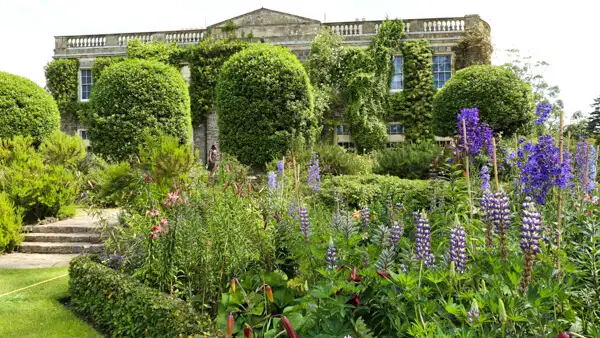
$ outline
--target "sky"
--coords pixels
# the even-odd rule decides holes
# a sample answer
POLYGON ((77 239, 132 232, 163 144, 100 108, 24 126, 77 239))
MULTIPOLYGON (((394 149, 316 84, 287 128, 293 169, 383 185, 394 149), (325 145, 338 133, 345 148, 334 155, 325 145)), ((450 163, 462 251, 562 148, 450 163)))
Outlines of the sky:
POLYGON ((328 22, 349 21, 359 18, 378 20, 386 17, 403 19, 461 16, 469 14, 478 14, 491 25, 494 50, 493 64, 502 64, 508 60, 505 49, 520 49, 522 55, 529 55, 534 60, 547 61, 550 65, 543 73, 549 85, 559 85, 567 116, 578 110, 588 114, 593 99, 600 96, 600 69, 591 61, 600 55, 600 45, 597 41, 600 25, 596 23, 599 6, 590 0, 550 1, 528 0, 450 0, 405 1, 365 0, 360 1, 316 0, 286 1, 282 0, 229 0, 223 1, 179 0, 160 1, 154 0, 103 0, 95 1, 61 0, 0 0, 0 70, 30 78, 41 86, 45 86, 44 65, 52 59, 55 35, 70 35, 173 30, 188 28, 201 28, 262 7, 312 18, 322 21, 326 17, 328 22))

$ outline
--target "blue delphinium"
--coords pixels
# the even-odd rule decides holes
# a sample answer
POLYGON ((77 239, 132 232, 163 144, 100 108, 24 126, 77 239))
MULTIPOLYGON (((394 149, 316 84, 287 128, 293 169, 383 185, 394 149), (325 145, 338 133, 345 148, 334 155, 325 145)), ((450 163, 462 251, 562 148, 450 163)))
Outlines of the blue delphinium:
POLYGON ((588 159, 589 163, 588 168, 588 177, 586 191, 588 193, 592 191, 596 186, 597 184, 596 178, 597 172, 596 159, 597 153, 596 155, 597 149, 597 148, 593 146, 590 146, 590 149, 588 159))
POLYGON ((308 186, 314 191, 319 191, 320 189, 320 182, 321 184, 320 175, 320 171, 318 155, 315 153, 313 153, 309 162, 308 179, 308 186))
POLYGON ((300 220, 300 225, 301 231, 304 236, 305 242, 309 243, 309 238, 311 233, 311 229, 308 211, 305 207, 300 207, 298 211, 300 220))
POLYGON ((330 239, 329 245, 327 249, 325 257, 325 261, 327 262, 327 268, 328 270, 332 270, 336 268, 336 264, 338 260, 337 257, 337 250, 335 247, 332 239, 330 239))
POLYGON ((576 165, 575 172, 581 188, 584 192, 588 193, 595 188, 596 184, 596 147, 589 145, 580 135, 580 140, 577 144, 575 159, 576 165))
POLYGON ((273 193, 277 188, 277 178, 276 174, 272 171, 268 173, 268 185, 269 193, 273 193))
POLYGON ((296 206, 293 200, 290 200, 289 211, 289 215, 294 218, 297 219, 298 219, 298 215, 296 210, 296 206))
POLYGON ((572 177, 571 173, 570 158, 569 153, 564 153, 563 164, 560 163, 560 158, 559 149, 554 146, 551 135, 539 136, 538 143, 534 145, 530 142, 524 145, 518 152, 519 160, 516 162, 520 170, 520 182, 522 185, 521 189, 527 194, 534 196, 538 203, 544 204, 546 196, 551 187, 556 186, 562 188, 566 188, 572 177))
POLYGON ((487 166, 483 166, 481 169, 480 175, 481 181, 481 187, 483 192, 487 191, 485 190, 490 190, 490 179, 489 170, 487 166))
POLYGON ((419 259, 424 261, 424 265, 428 268, 435 266, 435 258, 431 251, 431 242, 430 244, 431 236, 430 232, 431 228, 429 222, 425 213, 421 213, 415 212, 413 215, 415 219, 416 223, 415 225, 416 229, 416 257, 419 259))
POLYGON ((520 290, 522 294, 526 294, 532 275, 532 268, 535 257, 539 251, 542 228, 541 215, 537 212, 534 201, 528 196, 522 206, 522 215, 521 219, 522 223, 521 232, 521 239, 520 246, 524 254, 524 266, 523 275, 520 284, 520 290))
POLYGON ((492 146, 492 131, 488 124, 479 121, 478 108, 465 108, 460 111, 457 117, 458 134, 459 137, 458 148, 465 152, 464 146, 465 144, 462 120, 465 120, 466 134, 467 140, 466 144, 468 148, 469 155, 477 155, 480 151, 483 148, 487 150, 490 155, 493 151, 492 146))
POLYGON ((552 109, 552 105, 548 104, 539 104, 537 105, 536 114, 536 122, 535 120, 536 125, 540 125, 544 123, 547 120, 552 109))
POLYGON ((450 231, 450 249, 449 247, 450 262, 454 262, 455 270, 463 274, 466 266, 466 235, 465 228, 459 225, 458 225, 450 231))
POLYGON ((281 176, 284 174, 284 162, 285 161, 282 160, 278 161, 277 165, 278 175, 281 176))

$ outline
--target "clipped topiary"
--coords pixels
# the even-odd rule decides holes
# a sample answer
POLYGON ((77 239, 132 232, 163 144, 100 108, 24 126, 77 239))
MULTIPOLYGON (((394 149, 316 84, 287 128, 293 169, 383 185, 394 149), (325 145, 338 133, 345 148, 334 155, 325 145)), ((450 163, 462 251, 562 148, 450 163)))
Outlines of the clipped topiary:
POLYGON ((221 150, 235 156, 244 164, 263 164, 281 156, 288 150, 294 141, 311 143, 314 139, 317 122, 314 113, 314 106, 310 83, 305 70, 298 60, 287 48, 257 44, 235 54, 223 65, 217 85, 217 103, 219 134, 221 150))
POLYGON ((457 72, 434 97, 433 109, 434 113, 435 134, 439 136, 451 136, 456 129, 457 115, 462 108, 479 108, 479 115, 481 119, 490 125, 495 132, 501 132, 506 136, 512 135, 521 127, 530 123, 534 116, 534 105, 531 87, 520 79, 514 72, 504 67, 483 65, 469 67, 457 72))
POLYGON ((91 108, 87 112, 84 123, 88 130, 88 136, 95 153, 112 160, 124 160, 137 153, 139 145, 144 142, 144 130, 154 133, 162 132, 176 137, 183 143, 189 143, 191 138, 190 104, 188 90, 184 79, 174 67, 155 61, 132 59, 111 65, 103 70, 102 75, 95 84, 90 101, 91 108))
POLYGON ((23 77, 3 72, 0 72, 0 138, 11 138, 17 135, 30 136, 38 143, 53 132, 60 129, 60 113, 54 100, 50 94, 32 81, 23 77))

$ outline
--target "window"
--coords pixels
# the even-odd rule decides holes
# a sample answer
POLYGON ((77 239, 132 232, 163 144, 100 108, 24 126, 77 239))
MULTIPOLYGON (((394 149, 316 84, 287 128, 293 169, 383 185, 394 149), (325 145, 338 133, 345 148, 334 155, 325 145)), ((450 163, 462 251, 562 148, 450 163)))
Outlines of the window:
POLYGON ((345 125, 339 125, 336 127, 336 131, 337 135, 350 135, 350 131, 348 127, 345 125))
POLYGON ((80 86, 81 84, 80 93, 80 97, 81 101, 85 101, 89 100, 90 97, 93 84, 92 74, 91 69, 81 69, 80 72, 80 86))
POLYGON ((403 126, 399 124, 392 124, 388 125, 388 135, 402 135, 404 131, 403 128, 403 126))
POLYGON ((403 88, 403 63, 402 56, 396 56, 393 61, 394 71, 391 82, 391 90, 402 90, 403 88))
POLYGON ((443 87, 446 82, 450 79, 452 74, 451 71, 451 55, 439 55, 437 56, 433 56, 433 64, 434 84, 435 88, 439 89, 443 87))
POLYGON ((87 133, 88 132, 84 129, 79 129, 78 132, 79 136, 84 140, 88 140, 87 133))

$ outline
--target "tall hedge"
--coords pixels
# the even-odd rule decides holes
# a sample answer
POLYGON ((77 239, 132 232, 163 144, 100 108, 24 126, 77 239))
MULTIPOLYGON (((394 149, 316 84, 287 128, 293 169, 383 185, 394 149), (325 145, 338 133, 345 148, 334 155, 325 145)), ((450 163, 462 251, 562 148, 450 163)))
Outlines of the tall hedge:
POLYGON ((4 72, 0 72, 0 138, 11 138, 16 135, 31 136, 36 142, 40 142, 49 135, 60 128, 60 114, 56 103, 50 94, 32 81, 23 77, 4 72))
POLYGON ((490 125, 495 132, 500 132, 509 137, 516 132, 518 128, 527 126, 534 118, 534 105, 532 91, 530 85, 522 81, 513 71, 501 66, 478 65, 466 68, 457 72, 434 97, 434 106, 433 106, 436 136, 450 136, 456 129, 456 117, 461 108, 479 108, 479 115, 481 119, 490 125))
POLYGON ((73 117, 77 117, 77 113, 80 108, 80 104, 78 101, 78 81, 79 61, 76 59, 55 59, 48 63, 45 68, 46 85, 56 102, 61 115, 69 118, 73 117))
POLYGON ((268 45, 256 44, 235 54, 223 65, 217 85, 217 100, 219 135, 222 151, 235 155, 242 162, 248 164, 263 164, 281 156, 288 150, 294 140, 310 142, 314 139, 317 122, 314 113, 314 106, 310 83, 306 71, 295 56, 287 48, 268 45))
POLYGON ((162 132, 175 136, 183 143, 189 143, 191 138, 191 123, 188 91, 184 79, 175 68, 156 61, 132 59, 111 65, 102 71, 102 75, 95 84, 90 101, 90 108, 87 112, 84 123, 88 130, 88 136, 95 152, 103 157, 118 160, 123 160, 137 153, 139 145, 143 142, 145 128, 153 133, 162 132))
POLYGON ((429 42, 425 40, 414 40, 403 42, 402 47, 404 78, 404 88, 402 94, 405 110, 401 121, 402 121, 407 139, 415 141, 424 140, 433 138, 432 114, 433 104, 433 97, 435 93, 433 77, 432 53, 429 42))

